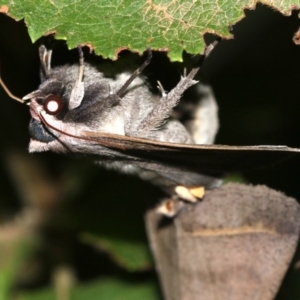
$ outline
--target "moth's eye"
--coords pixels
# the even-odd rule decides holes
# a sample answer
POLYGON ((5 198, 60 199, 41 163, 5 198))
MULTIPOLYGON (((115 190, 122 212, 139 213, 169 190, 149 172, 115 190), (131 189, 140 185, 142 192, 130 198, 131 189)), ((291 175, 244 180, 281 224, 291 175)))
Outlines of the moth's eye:
POLYGON ((48 96, 47 97, 45 100, 43 105, 44 109, 48 114, 53 115, 57 114, 58 113, 62 110, 63 106, 63 102, 62 98, 56 95, 52 94, 48 96))

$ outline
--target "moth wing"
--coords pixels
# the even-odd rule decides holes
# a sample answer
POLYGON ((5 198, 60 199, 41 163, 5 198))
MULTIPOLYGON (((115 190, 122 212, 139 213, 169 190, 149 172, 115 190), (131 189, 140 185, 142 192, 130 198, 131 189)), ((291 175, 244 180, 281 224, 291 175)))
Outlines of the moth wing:
POLYGON ((266 167, 291 157, 299 155, 300 149, 283 146, 261 145, 263 146, 238 146, 216 145, 180 144, 155 141, 146 139, 99 132, 84 132, 84 135, 92 141, 100 144, 105 147, 124 153, 128 156, 132 157, 139 165, 146 164, 159 169, 159 165, 166 167, 172 167, 176 169, 197 172, 204 174, 215 175, 221 175, 227 172, 244 171, 266 167))

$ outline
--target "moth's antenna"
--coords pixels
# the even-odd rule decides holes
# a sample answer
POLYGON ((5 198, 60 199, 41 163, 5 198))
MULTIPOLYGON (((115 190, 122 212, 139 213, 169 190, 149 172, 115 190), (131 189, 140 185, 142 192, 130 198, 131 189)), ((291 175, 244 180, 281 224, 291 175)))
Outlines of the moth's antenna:
POLYGON ((123 98, 122 97, 128 87, 137 76, 142 73, 142 72, 150 62, 152 58, 152 51, 149 47, 147 50, 148 54, 147 58, 141 66, 136 70, 133 73, 125 83, 119 90, 116 94, 119 98, 123 98))
POLYGON ((0 76, 0 84, 9 97, 23 104, 25 103, 25 100, 22 99, 12 94, 3 81, 2 82, 1 73, 0 76))

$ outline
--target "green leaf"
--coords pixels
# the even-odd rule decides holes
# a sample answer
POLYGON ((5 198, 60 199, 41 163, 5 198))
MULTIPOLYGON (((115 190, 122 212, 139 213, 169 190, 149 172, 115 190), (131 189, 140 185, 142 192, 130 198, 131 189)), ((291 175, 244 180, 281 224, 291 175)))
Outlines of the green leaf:
POLYGON ((84 286, 74 289, 72 299, 75 300, 95 299, 99 300, 103 299, 118 300, 138 300, 142 299, 149 300, 155 300, 159 299, 158 294, 157 288, 155 284, 151 282, 131 284, 125 281, 109 279, 100 282, 96 282, 88 286, 84 286))
POLYGON ((30 231, 22 230, 25 226, 17 223, 8 224, 0 228, 0 292, 0 299, 7 299, 12 287, 15 282, 16 275, 24 262, 28 257, 32 250, 36 245, 36 240, 31 236, 30 231))
MULTIPOLYGON (((48 1, 16 0, 12 1, 2 0, 0 5, 8 5, 10 15, 18 20, 24 18, 32 41, 35 41, 43 35, 49 32, 56 32, 56 37, 60 39, 66 39, 71 49, 82 43, 87 43, 92 45, 98 54, 114 59, 119 49, 128 48, 132 50, 142 52, 148 45, 154 49, 169 49, 171 60, 181 60, 182 48, 191 53, 201 53, 205 45, 202 36, 206 31, 229 37, 228 25, 236 22, 244 16, 243 8, 254 8, 253 1, 219 0, 214 1, 192 0, 177 0, 173 1, 167 0, 122 0, 106 0, 102 1, 96 0, 87 1, 81 0, 56 0, 48 1)), ((274 7, 284 13, 289 14, 292 4, 299 4, 299 0, 292 1, 271 0, 263 2, 274 7)))
POLYGON ((22 294, 15 298, 17 300, 52 300, 56 299, 55 289, 44 289, 43 290, 39 290, 34 292, 30 292, 22 294))
MULTIPOLYGON (((78 286, 71 291, 71 295, 70 299, 75 300, 87 300, 85 299, 94 300, 128 300, 138 300, 142 299, 147 300, 156 300, 160 299, 158 290, 156 284, 150 281, 145 282, 141 283, 130 283, 125 281, 110 279, 104 279, 95 282, 79 286, 78 286)), ((51 300, 56 299, 55 292, 53 289, 46 289, 44 290, 35 292, 25 293, 16 298, 18 300, 51 300)))
POLYGON ((107 252, 116 263, 124 267, 130 271, 135 271, 147 268, 151 265, 151 256, 147 244, 140 241, 128 240, 124 240, 120 238, 106 237, 97 236, 87 233, 83 233, 81 239, 83 241, 87 243, 91 244, 97 248, 107 252))
POLYGON ((56 218, 56 224, 61 224, 62 228, 77 229, 79 233, 78 238, 81 242, 88 244, 95 248, 107 253, 116 264, 130 271, 144 270, 152 266, 152 262, 145 230, 144 220, 143 216, 147 207, 144 195, 151 193, 152 187, 136 178, 102 170, 101 168, 90 165, 82 169, 77 161, 76 168, 71 168, 69 172, 65 176, 68 180, 69 189, 74 191, 68 195, 71 197, 70 206, 66 208, 61 216, 56 218), (95 172, 94 176, 85 175, 83 180, 89 178, 86 182, 86 186, 80 192, 80 188, 74 188, 74 184, 78 187, 85 185, 77 182, 76 178, 82 178, 82 174, 91 174, 91 172, 95 172), (79 199, 75 201, 74 194, 79 199), (127 188, 131 186, 135 188, 127 188))

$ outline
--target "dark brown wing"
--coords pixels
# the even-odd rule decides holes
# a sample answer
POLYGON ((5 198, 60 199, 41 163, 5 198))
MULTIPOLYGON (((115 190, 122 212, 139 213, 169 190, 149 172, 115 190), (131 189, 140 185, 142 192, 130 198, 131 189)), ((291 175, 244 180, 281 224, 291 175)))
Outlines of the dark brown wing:
POLYGON ((118 151, 135 158, 140 161, 149 164, 161 164, 167 166, 171 166, 185 170, 218 175, 228 172, 239 171, 245 171, 269 166, 280 161, 300 154, 300 149, 296 148, 291 148, 284 146, 237 146, 215 145, 200 145, 180 144, 161 142, 139 138, 118 135, 114 134, 102 133, 84 132, 85 136, 94 141, 108 148, 118 151))

